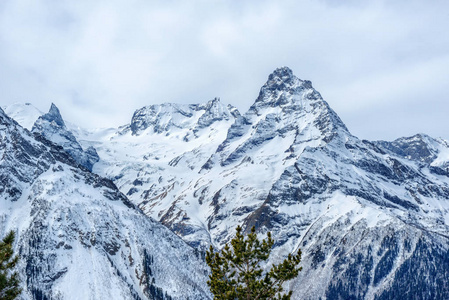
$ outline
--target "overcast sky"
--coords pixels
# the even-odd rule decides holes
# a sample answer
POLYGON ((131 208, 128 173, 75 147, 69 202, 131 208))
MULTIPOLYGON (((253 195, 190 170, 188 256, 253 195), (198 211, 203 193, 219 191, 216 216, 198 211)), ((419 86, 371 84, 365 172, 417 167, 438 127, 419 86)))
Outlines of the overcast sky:
POLYGON ((0 106, 18 102, 29 102, 45 112, 53 101, 59 108, 65 119, 86 127, 109 127, 128 123, 134 110, 146 105, 165 102, 192 103, 205 102, 217 96, 224 102, 234 104, 243 114, 254 101, 263 83, 276 67, 289 66, 299 78, 310 80, 323 97, 339 115, 353 134, 364 139, 392 139, 421 132, 449 140, 449 1, 428 0, 362 1, 351 0, 269 1, 258 0, 198 1, 99 0, 91 1, 37 0, 0 0, 0 106))

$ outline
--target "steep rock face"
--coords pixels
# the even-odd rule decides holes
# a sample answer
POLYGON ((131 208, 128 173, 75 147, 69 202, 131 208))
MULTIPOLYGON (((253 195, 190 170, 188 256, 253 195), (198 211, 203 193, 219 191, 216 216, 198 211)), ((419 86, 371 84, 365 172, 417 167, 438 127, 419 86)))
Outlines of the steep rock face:
POLYGON ((189 297, 197 299, 210 299, 205 283, 207 270, 203 262, 196 257, 195 251, 163 226, 143 215, 115 186, 111 181, 82 169, 64 149, 40 136, 36 139, 0 110, 0 147, 1 151, 0 174, 2 185, 0 192, 0 236, 12 229, 17 232, 16 251, 21 255, 18 268, 24 288, 21 299, 185 299, 189 297))
POLYGON ((52 104, 48 113, 44 114, 37 119, 32 128, 32 132, 43 135, 47 139, 61 146, 81 165, 90 170, 92 170, 93 165, 100 159, 94 147, 90 146, 84 151, 71 131, 68 130, 60 113, 58 108, 53 104, 52 104))
POLYGON ((352 212, 331 221, 324 216, 316 220, 299 242, 298 246, 307 251, 303 261, 304 268, 297 280, 289 286, 294 292, 293 299, 371 299, 396 299, 400 298, 421 299, 446 299, 449 292, 448 288, 443 279, 447 277, 448 254, 447 237, 442 237, 431 232, 407 225, 380 212, 374 210, 375 218, 365 214, 362 219, 360 216, 365 210, 353 209, 352 212), (375 219, 383 221, 375 223, 375 219))
POLYGON ((424 167, 428 168, 433 173, 446 176, 449 176, 449 144, 447 141, 440 139, 435 139, 429 136, 422 134, 417 134, 417 135, 410 137, 398 139, 392 142, 380 141, 374 142, 386 151, 392 153, 408 160, 414 161, 424 167))

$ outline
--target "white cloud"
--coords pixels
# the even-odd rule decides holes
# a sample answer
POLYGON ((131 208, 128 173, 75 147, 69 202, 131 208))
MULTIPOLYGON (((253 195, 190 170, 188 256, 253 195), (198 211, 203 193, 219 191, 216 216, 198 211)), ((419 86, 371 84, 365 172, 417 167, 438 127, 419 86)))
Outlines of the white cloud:
MULTIPOLYGON (((127 122, 135 109, 147 104, 166 102, 203 102, 217 96, 243 110, 250 106, 269 73, 278 66, 287 65, 301 78, 310 79, 351 130, 363 138, 394 138, 408 133, 407 128, 415 128, 414 120, 407 121, 404 106, 416 118, 422 111, 421 119, 448 109, 449 103, 437 99, 446 97, 445 84, 449 76, 448 60, 449 40, 445 31, 449 26, 449 3, 442 1, 276 1, 104 1, 3 0, 0 6, 0 84, 2 105, 18 101, 33 103, 44 111, 52 101, 57 104, 66 118, 73 121, 85 119, 85 126, 115 126, 127 122), (362 117, 368 115, 383 122, 368 126, 362 117), (422 108, 426 94, 430 96, 434 110, 422 108), (403 118, 395 126, 395 115, 403 118), (391 115, 389 122, 383 121, 386 115, 391 115)), ((437 128, 448 128, 443 120, 425 130, 449 138, 437 128)))

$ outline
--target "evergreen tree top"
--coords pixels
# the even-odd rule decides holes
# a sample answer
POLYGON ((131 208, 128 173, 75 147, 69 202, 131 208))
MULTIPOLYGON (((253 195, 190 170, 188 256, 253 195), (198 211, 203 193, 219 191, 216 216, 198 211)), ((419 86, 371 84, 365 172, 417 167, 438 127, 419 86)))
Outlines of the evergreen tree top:
POLYGON ((269 231, 266 238, 259 242, 254 226, 246 238, 242 233, 242 229, 239 225, 236 229, 236 236, 223 248, 221 252, 215 252, 212 245, 206 255, 206 261, 211 269, 211 274, 208 283, 215 300, 246 300, 271 299, 288 300, 291 298, 292 292, 284 294, 282 285, 287 281, 296 277, 302 268, 298 266, 301 260, 301 249, 294 255, 290 254, 283 262, 277 265, 273 265, 269 271, 264 271, 261 264, 269 259, 274 242, 269 231))

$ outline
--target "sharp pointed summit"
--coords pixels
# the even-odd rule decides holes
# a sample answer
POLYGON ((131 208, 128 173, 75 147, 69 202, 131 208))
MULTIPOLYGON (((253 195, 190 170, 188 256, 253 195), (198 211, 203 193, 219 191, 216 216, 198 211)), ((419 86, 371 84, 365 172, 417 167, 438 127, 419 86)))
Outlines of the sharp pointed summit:
POLYGON ((302 80, 295 76, 293 72, 290 68, 286 67, 276 68, 268 77, 268 81, 262 86, 258 99, 255 102, 262 101, 268 97, 272 97, 277 95, 281 92, 286 93, 284 92, 293 93, 298 92, 303 89, 312 88, 311 82, 306 80, 302 80))
POLYGON ((92 171, 93 165, 99 160, 99 156, 94 148, 89 147, 85 152, 71 131, 68 130, 61 115, 59 110, 56 105, 52 103, 49 112, 39 117, 33 126, 32 132, 37 133, 43 136, 47 139, 61 146, 81 165, 92 171))
POLYGON ((54 122, 59 126, 63 128, 65 128, 65 123, 57 106, 53 103, 52 103, 48 113, 42 116, 43 119, 48 121, 50 122, 54 122))
POLYGON ((227 138, 219 147, 217 151, 221 165, 226 165, 239 162, 246 155, 249 150, 254 151, 272 143, 276 143, 279 138, 287 137, 292 142, 283 144, 283 153, 295 152, 302 151, 305 142, 312 142, 316 145, 328 143, 338 136, 342 139, 350 134, 343 122, 316 90, 312 86, 310 81, 298 79, 288 67, 277 68, 268 78, 268 80, 262 87, 258 97, 250 109, 229 128, 227 138))
POLYGON ((259 95, 253 106, 255 109, 268 106, 272 107, 277 106, 281 106, 292 105, 296 106, 301 105, 301 102, 305 100, 322 100, 321 96, 312 86, 311 80, 302 80, 295 76, 290 68, 286 67, 276 68, 269 76, 266 83, 261 87, 259 95))
POLYGON ((275 86, 282 83, 285 84, 290 84, 294 83, 295 79, 301 80, 294 75, 292 70, 286 66, 282 66, 284 67, 277 68, 270 74, 268 78, 267 85, 275 86))

